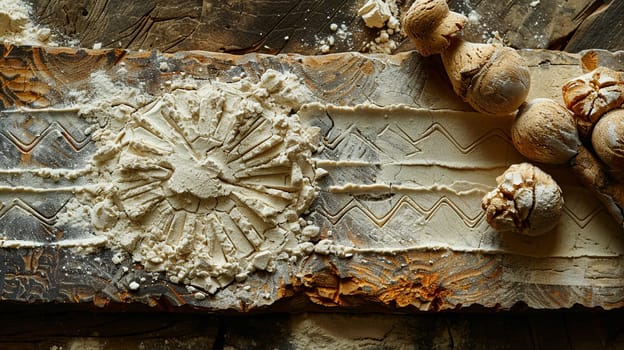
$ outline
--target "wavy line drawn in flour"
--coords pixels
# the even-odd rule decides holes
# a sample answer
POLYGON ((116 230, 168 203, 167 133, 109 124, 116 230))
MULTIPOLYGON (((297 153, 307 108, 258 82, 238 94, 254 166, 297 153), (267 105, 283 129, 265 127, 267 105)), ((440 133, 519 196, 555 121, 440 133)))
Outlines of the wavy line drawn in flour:
POLYGON ((595 217, 604 212, 606 212, 602 206, 597 206, 590 212, 587 215, 583 216, 580 215, 564 205, 563 209, 563 213, 569 217, 579 228, 583 229, 593 221, 595 217))
POLYGON ((34 208, 23 200, 19 198, 12 198, 14 199, 4 202, 0 202, 0 219, 1 219, 13 210, 20 210, 41 223, 48 226, 53 226, 56 221, 56 215, 62 208, 65 203, 64 202, 55 214, 46 216, 39 211, 34 208))
POLYGON ((382 132, 377 135, 378 139, 384 137, 384 132, 392 132, 411 144, 420 151, 423 151, 416 145, 438 133, 448 140, 456 149, 458 151, 464 154, 467 154, 473 151, 482 144, 492 138, 499 138, 505 141, 507 144, 512 145, 511 137, 505 131, 497 128, 488 130, 487 132, 466 145, 462 145, 460 141, 455 138, 450 131, 438 122, 435 122, 416 138, 412 138, 399 124, 388 124, 387 126, 382 132), (394 131, 395 127, 398 131, 394 131))
POLYGON ((60 135, 75 152, 79 152, 91 141, 88 137, 82 140, 78 140, 71 135, 60 123, 54 122, 41 132, 36 135, 32 140, 28 141, 20 140, 20 138, 8 129, 1 132, 18 148, 25 153, 29 153, 47 137, 54 137, 55 135, 60 135))
MULTIPOLYGON (((440 197, 432 206, 428 208, 419 204, 412 198, 408 196, 402 196, 397 203, 392 206, 387 212, 382 215, 375 214, 370 210, 356 198, 351 199, 347 204, 339 208, 333 208, 333 212, 329 212, 327 208, 321 207, 316 209, 334 225, 339 223, 350 215, 352 211, 358 210, 367 216, 377 227, 382 228, 387 224, 394 219, 395 214, 403 207, 411 209, 423 217, 423 223, 429 222, 443 206, 450 208, 464 224, 468 228, 473 229, 478 226, 483 220, 483 211, 477 211, 475 216, 471 216, 466 213, 451 199, 445 196, 440 197)), ((605 211, 599 206, 595 207, 591 212, 583 217, 580 216, 569 208, 564 206, 564 214, 570 218, 579 228, 583 229, 592 222, 595 217, 605 211)))
POLYGON ((8 151, 4 155, 3 167, 24 169, 29 168, 79 168, 86 165, 88 154, 93 147, 91 140, 91 131, 98 125, 77 116, 77 109, 43 109, 39 110, 21 109, 0 112, 0 146, 8 151), (15 159, 16 153, 8 150, 11 146, 19 150, 19 163, 15 159))
POLYGON ((500 129, 492 129, 465 145, 455 138, 449 130, 439 123, 435 122, 423 132, 418 137, 414 138, 397 123, 390 123, 383 125, 383 130, 372 139, 366 137, 358 128, 356 124, 349 124, 345 130, 332 129, 337 135, 332 139, 330 134, 329 138, 323 141, 323 145, 328 149, 333 150, 337 150, 344 145, 349 142, 349 138, 353 137, 380 153, 390 158, 395 158, 407 155, 412 156, 423 151, 418 145, 429 138, 433 138, 435 134, 439 134, 453 145, 458 152, 465 154, 469 154, 484 143, 494 138, 500 138, 510 146, 512 145, 509 135, 500 129), (391 133, 403 139, 413 147, 415 151, 397 155, 396 153, 397 149, 385 150, 377 144, 377 140, 384 138, 388 133, 391 133))
POLYGON ((28 201, 18 197, 11 198, 7 196, 3 196, 0 206, 0 246, 5 247, 28 247, 53 245, 64 242, 68 234, 73 237, 73 233, 64 232, 64 228, 57 227, 57 215, 65 207, 72 195, 68 194, 63 196, 55 196, 52 198, 46 198, 46 202, 36 201, 28 201))
POLYGON ((318 211, 330 221, 334 226, 346 217, 353 211, 357 210, 363 213, 378 227, 382 228, 395 217, 395 214, 404 207, 411 209, 424 219, 422 223, 428 223, 442 207, 448 207, 457 215, 468 228, 474 228, 480 224, 483 220, 484 215, 482 211, 478 211, 475 217, 471 217, 466 213, 455 203, 446 196, 442 196, 438 199, 429 207, 418 204, 411 196, 403 195, 387 212, 382 215, 375 214, 357 199, 353 198, 345 205, 332 213, 328 212, 326 208, 319 208, 318 211))

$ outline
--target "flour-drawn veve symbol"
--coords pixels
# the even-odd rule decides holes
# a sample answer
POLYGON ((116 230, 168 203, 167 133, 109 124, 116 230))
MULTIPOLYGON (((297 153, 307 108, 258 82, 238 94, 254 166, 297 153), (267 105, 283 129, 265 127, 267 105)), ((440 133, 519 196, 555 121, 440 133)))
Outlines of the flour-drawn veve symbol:
POLYGON ((411 209, 418 214, 423 216, 425 222, 429 222, 442 207, 449 207, 462 221, 467 227, 472 228, 476 227, 483 220, 484 214, 481 210, 476 215, 472 217, 459 208, 459 206, 446 196, 441 197, 429 207, 418 204, 414 199, 404 194, 385 214, 379 216, 374 213, 364 205, 356 198, 352 199, 340 209, 332 213, 328 212, 324 207, 317 210, 330 221, 334 226, 338 223, 352 211, 360 211, 370 219, 372 223, 381 228, 391 221, 394 216, 400 209, 405 208, 411 209))
MULTIPOLYGON (((231 280, 219 277, 222 272, 205 274, 206 268, 220 271, 222 262, 227 262, 234 269, 240 269, 239 263, 247 265, 257 254, 291 244, 297 240, 292 222, 312 203, 316 172, 311 156, 316 144, 316 134, 303 128, 298 118, 288 115, 290 108, 264 109, 273 103, 270 96, 259 99, 249 90, 233 89, 230 83, 207 83, 199 90, 178 90, 163 95, 134 112, 120 131, 124 136, 122 140, 113 135, 107 142, 115 143, 115 149, 107 154, 104 167, 112 170, 113 197, 120 215, 103 217, 103 225, 132 226, 150 233, 136 245, 136 251, 153 251, 152 256, 144 255, 141 261, 147 269, 154 268, 166 261, 174 267, 182 256, 189 262, 202 262, 185 271, 195 286, 209 290, 229 284, 231 280), (155 246, 171 247, 170 251, 154 251, 155 246)), ((281 95, 280 90, 274 90, 269 93, 281 95)))

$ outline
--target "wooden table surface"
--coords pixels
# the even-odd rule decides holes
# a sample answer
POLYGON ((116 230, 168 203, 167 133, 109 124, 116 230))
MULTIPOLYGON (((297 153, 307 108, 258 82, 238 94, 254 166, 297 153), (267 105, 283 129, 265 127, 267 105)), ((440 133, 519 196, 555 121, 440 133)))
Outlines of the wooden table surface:
MULTIPOLYGON (((64 0, 31 0, 38 22, 69 38, 79 41, 82 47, 91 47, 97 43, 110 48, 154 50, 173 52, 185 50, 201 50, 242 54, 247 52, 321 54, 320 40, 336 33, 330 30, 330 24, 345 25, 348 36, 337 37, 331 52, 360 51, 378 35, 378 30, 365 27, 357 12, 365 0, 333 0, 313 1, 309 0, 265 1, 214 1, 189 0, 170 2, 153 0, 136 2, 119 0, 79 2, 64 0)), ((623 4, 617 1, 575 0, 538 1, 516 0, 502 2, 450 0, 449 5, 451 9, 470 16, 470 21, 463 34, 472 42, 483 42, 498 35, 508 44, 516 48, 560 49, 575 52, 585 49, 603 49, 616 50, 624 47, 621 34, 624 27, 617 25, 623 4)), ((394 35, 399 44, 395 52, 405 51, 413 48, 409 41, 394 35)), ((413 1, 397 1, 402 14, 413 1)))
MULTIPOLYGON (((24 235, 42 244, 36 248, 2 248, 2 299, 11 301, 34 302, 92 303, 101 307, 113 302, 140 302, 162 307, 186 305, 212 311, 269 309, 274 310, 305 310, 310 304, 344 307, 364 307, 368 309, 443 310, 477 305, 507 309, 520 302, 534 308, 564 308, 579 304, 589 307, 618 308, 624 303, 623 259, 620 253, 622 234, 588 192, 565 175, 565 170, 550 169, 564 185, 564 190, 585 198, 586 208, 568 208, 561 233, 572 228, 585 240, 605 247, 568 256, 565 242, 558 244, 556 236, 535 240, 508 240, 499 250, 439 248, 428 243, 384 253, 384 248, 395 247, 405 233, 393 223, 394 209, 407 205, 427 221, 442 207, 453 209, 456 215, 445 215, 446 220, 458 220, 461 230, 439 234, 474 236, 489 240, 489 232, 478 205, 480 194, 462 209, 462 204, 444 196, 423 205, 417 194, 397 192, 401 197, 370 203, 358 199, 363 193, 336 193, 329 189, 347 175, 348 181, 371 183, 366 177, 349 177, 353 167, 331 168, 308 218, 321 227, 322 237, 360 250, 352 256, 313 254, 296 262, 278 262, 274 273, 256 273, 244 283, 251 287, 243 290, 236 282, 204 300, 197 300, 183 286, 168 282, 162 275, 154 280, 141 266, 129 262, 119 265, 111 264, 111 252, 105 248, 94 254, 81 254, 62 247, 62 242, 75 236, 61 234, 50 240, 50 232, 60 232, 53 220, 72 193, 51 193, 42 204, 20 193, 20 188, 29 185, 28 169, 70 166, 79 169, 94 151, 71 109, 62 108, 55 112, 40 108, 61 107, 68 92, 87 88, 91 72, 105 71, 115 80, 159 95, 161 84, 183 71, 199 79, 229 79, 243 71, 253 79, 269 68, 296 73, 319 101, 339 106, 351 106, 367 101, 379 108, 399 103, 416 108, 446 110, 440 118, 454 110, 467 118, 485 118, 474 113, 453 95, 448 84, 440 76, 441 69, 436 59, 425 59, 412 52, 393 56, 346 53, 322 56, 273 55, 251 54, 240 56, 201 52, 161 53, 5 46, 0 48, 1 58, 3 117, 14 136, 24 124, 14 123, 24 113, 46 125, 53 119, 77 142, 85 143, 78 149, 57 143, 61 137, 43 138, 27 150, 4 137, 3 224, 7 236, 18 239, 24 235), (138 291, 129 291, 129 281, 147 279, 138 291), (378 216, 362 216, 382 209, 390 215, 381 222, 378 216), (174 69, 161 71, 162 61, 174 69), (48 149, 64 149, 50 156, 48 149), (29 110, 10 111, 24 106, 29 110), (7 171, 15 167, 24 171, 7 171)), ((557 98, 562 81, 580 73, 580 56, 553 51, 524 51, 533 75, 532 95, 557 98)), ((320 127, 328 146, 332 144, 332 134, 362 138, 374 146, 377 142, 363 124, 345 133, 339 129, 351 122, 349 112, 339 116, 329 130, 313 112, 306 122, 320 127)), ((497 160, 502 168, 521 158, 511 147, 508 134, 510 119, 489 119, 488 123, 501 123, 496 147, 507 147, 507 157, 497 160)), ((352 160, 350 140, 325 148, 317 160, 352 160)), ((618 68, 621 56, 599 51, 600 63, 618 68)), ((364 164, 364 171, 375 174, 375 164, 385 164, 383 153, 377 154, 378 163, 364 164)), ((479 155, 481 151, 460 156, 487 162, 495 161, 479 155)), ((378 146, 357 156, 363 163, 378 146)), ((414 131, 413 138, 428 131, 414 131)), ((93 236, 86 232, 77 238, 93 236)))
MULTIPOLYGON (((128 291, 128 281, 141 276, 140 266, 110 264, 111 252, 103 249, 94 255, 77 254, 52 245, 31 249, 0 249, 1 349, 172 349, 195 348, 232 349, 265 348, 304 348, 303 344, 334 345, 336 340, 347 340, 364 348, 401 348, 391 339, 401 339, 415 348, 622 349, 621 310, 599 311, 623 306, 622 256, 562 258, 509 253, 492 254, 440 251, 412 251, 397 255, 362 254, 360 258, 347 260, 333 256, 312 256, 294 267, 302 278, 285 282, 276 274, 251 277, 252 285, 271 285, 270 299, 248 294, 240 304, 195 301, 183 288, 160 279, 136 293, 128 291), (542 267, 509 281, 509 269, 538 262, 542 267), (458 309, 464 312, 406 315, 398 313, 458 309), (590 274, 579 284, 564 283, 590 270, 590 274), (336 338, 332 327, 343 329, 347 334, 336 338), (230 311, 252 311, 241 316, 230 316, 230 311), (364 291, 352 288, 354 281, 367 287, 364 291), (360 314, 364 311, 381 311, 385 314, 360 314), (399 267, 415 272, 406 275, 399 267), (551 310, 574 306, 568 311, 551 310), (529 308, 548 308, 544 312, 529 308), (384 334, 376 339, 369 334, 384 334), (327 314, 336 310, 347 313, 327 314)), ((220 76, 227 80, 227 69, 236 65, 255 76, 269 67, 295 69, 318 87, 332 86, 331 94, 316 90, 327 102, 347 105, 386 95, 374 82, 375 74, 389 72, 411 91, 407 100, 401 93, 392 95, 401 102, 424 108, 436 103, 435 95, 451 93, 436 59, 424 60, 409 51, 414 48, 406 39, 395 36, 399 44, 394 53, 409 52, 395 57, 363 56, 351 53, 324 57, 268 57, 254 53, 319 55, 321 40, 332 34, 330 23, 344 24, 349 34, 332 46, 330 53, 361 51, 379 32, 366 27, 356 13, 363 0, 287 1, 177 1, 101 1, 31 0, 35 21, 64 36, 61 45, 75 39, 87 49, 98 43, 113 50, 38 49, 6 46, 0 49, 0 115, 13 108, 59 106, 68 90, 85 87, 85 77, 95 70, 111 70, 123 62, 132 74, 123 82, 132 86, 144 81, 146 92, 156 93, 172 73, 160 71, 158 63, 163 58, 179 71, 187 71, 200 78, 220 76), (151 50, 169 53, 200 50, 252 55, 240 57, 203 53, 162 54, 151 50), (323 64, 344 69, 338 80, 323 64), (372 67, 373 74, 361 76, 354 72, 360 67, 372 67), (361 93, 352 93, 354 76, 361 93), (208 68, 200 74, 196 68, 208 68)), ((573 52, 601 48, 615 51, 624 47, 620 16, 622 1, 565 0, 549 1, 450 1, 451 8, 473 16, 464 36, 472 41, 484 41, 498 35, 515 48, 546 48, 573 52)), ((579 72, 578 57, 555 52, 527 52, 534 74, 552 69, 579 72)), ((28 156, 0 136, 0 169, 34 155, 34 161, 50 158, 50 145, 28 156)), ((600 64, 623 70, 624 62, 621 55, 599 51, 600 64)), ((34 218, 24 230, 43 232, 51 225, 34 218)), ((77 156, 56 154, 59 164, 70 164, 77 156)), ((86 134, 73 141, 85 141, 87 153, 92 146, 86 134)), ((454 100, 451 109, 467 110, 464 104, 454 100)), ((41 209, 46 215, 59 209, 53 206, 41 209)), ((399 1, 401 11, 406 9, 412 1, 399 1)), ((15 197, 2 192, 2 203, 15 197)), ((47 202, 63 203, 62 195, 47 202)), ((61 119, 72 121, 72 115, 61 115, 61 119)), ((587 217, 580 216, 579 223, 586 224, 587 217)))

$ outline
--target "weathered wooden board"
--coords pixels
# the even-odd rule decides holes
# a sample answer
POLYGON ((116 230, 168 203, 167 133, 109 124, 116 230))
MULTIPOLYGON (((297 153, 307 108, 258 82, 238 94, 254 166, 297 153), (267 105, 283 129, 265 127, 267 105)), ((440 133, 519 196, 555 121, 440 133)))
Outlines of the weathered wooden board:
MULTIPOLYGON (((316 305, 365 309, 445 310, 477 305, 507 309, 520 302, 535 308, 562 308, 578 304, 590 307, 617 308, 624 304, 623 232, 613 224, 601 206, 562 169, 549 168, 576 205, 567 207, 562 228, 555 234, 533 240, 498 236, 486 225, 479 207, 479 192, 464 199, 441 195, 423 196, 408 189, 390 193, 335 191, 347 181, 367 185, 384 185, 381 169, 418 167, 418 163, 410 163, 410 147, 421 148, 423 159, 436 155, 429 144, 453 143, 465 161, 485 162, 493 175, 520 158, 510 145, 508 134, 509 119, 493 119, 470 112, 469 107, 454 96, 436 59, 424 59, 412 52, 391 56, 349 53, 314 57, 294 55, 274 56, 251 54, 240 56, 200 52, 169 54, 115 50, 83 50, 3 46, 0 50, 0 70, 3 131, 0 157, 3 207, 1 220, 6 242, 26 237, 39 243, 35 248, 2 248, 0 269, 2 300, 32 302, 91 303, 101 307, 116 302, 137 302, 177 310, 184 305, 205 310, 304 310, 316 305), (84 180, 33 181, 28 169, 66 168, 79 170, 94 150, 89 138, 91 125, 85 125, 65 103, 74 91, 99 88, 88 84, 92 72, 103 71, 116 80, 158 96, 164 83, 183 72, 198 79, 232 80, 244 71, 248 77, 257 78, 268 69, 293 72, 309 87, 318 101, 339 106, 352 106, 366 102, 381 108, 399 104, 419 110, 388 112, 387 123, 365 125, 353 122, 359 113, 332 107, 320 118, 312 108, 303 120, 321 128, 326 148, 316 156, 319 162, 328 166, 329 175, 319 184, 322 190, 307 219, 322 227, 320 239, 331 238, 335 243, 357 248, 352 257, 313 254, 297 261, 278 261, 274 272, 257 272, 242 283, 234 283, 200 301, 185 288, 126 260, 118 265, 111 263, 112 252, 103 248, 90 255, 63 247, 70 239, 95 237, 94 232, 55 227, 54 218, 73 193, 64 192, 61 187, 84 180), (51 189, 47 198, 31 198, 20 193, 24 185, 51 189), (392 140, 397 130, 407 130, 404 140, 412 145, 392 148, 380 139, 392 140), (473 139, 460 139, 453 128, 470 128, 473 139), (445 124, 444 118, 458 114, 467 118, 465 123, 445 124), (488 123, 501 123, 494 133, 484 135, 479 127, 489 128, 488 123), (357 166, 331 166, 331 161, 349 161, 357 166), (462 244, 454 247, 451 237, 466 237, 462 244), (142 281, 139 290, 129 290, 131 281, 142 281), (441 230, 440 219, 454 229, 441 230), (422 125, 409 124, 410 120, 424 121, 422 125)), ((531 95, 559 99, 562 79, 580 74, 579 56, 549 51, 524 51, 534 77, 531 95)), ((401 178, 397 172, 394 185, 412 186, 417 179, 401 178)), ((437 181, 444 182, 444 172, 437 181)))
MULTIPOLYGON (((496 1, 473 1, 451 0, 448 5, 455 10, 467 14, 471 20, 464 31, 467 39, 474 42, 481 42, 490 38, 494 37, 494 32, 498 32, 503 41, 514 48, 538 48, 561 49, 570 36, 603 2, 599 1, 508 1, 504 2, 496 1)), ((596 47, 589 44, 585 49, 602 47, 596 47)), ((618 11, 609 11, 615 14, 618 11)))
POLYGON ((578 28, 571 37, 565 47, 565 51, 576 52, 588 49, 593 49, 620 50, 624 49, 624 44, 621 39, 624 33, 624 27, 621 16, 624 10, 624 4, 619 1, 611 1, 604 4, 588 17, 578 28))
MULTIPOLYGON (((378 30, 366 27, 357 12, 365 0, 281 1, 212 1, 188 0, 172 3, 164 1, 79 1, 45 0, 32 2, 36 13, 36 21, 70 38, 78 40, 82 47, 91 47, 96 43, 101 43, 103 47, 152 50, 171 52, 183 50, 200 50, 235 53, 258 52, 275 54, 282 53, 320 54, 322 45, 318 42, 332 34, 336 42, 330 52, 360 51, 378 35, 378 30), (331 23, 346 26, 345 35, 338 35, 329 29, 331 23)), ((534 2, 529 0, 499 1, 458 1, 449 1, 451 9, 471 16, 471 20, 465 31, 466 38, 476 43, 495 37, 495 31, 510 45, 517 48, 558 48, 602 2, 593 0, 551 1, 534 2)), ((394 39, 400 42, 399 51, 412 49, 410 42, 394 34, 394 39)), ((397 1, 401 13, 407 10, 413 1, 397 1)), ((612 15, 617 17, 618 12, 615 8, 612 15)), ((593 48, 591 44, 581 48, 593 48)))

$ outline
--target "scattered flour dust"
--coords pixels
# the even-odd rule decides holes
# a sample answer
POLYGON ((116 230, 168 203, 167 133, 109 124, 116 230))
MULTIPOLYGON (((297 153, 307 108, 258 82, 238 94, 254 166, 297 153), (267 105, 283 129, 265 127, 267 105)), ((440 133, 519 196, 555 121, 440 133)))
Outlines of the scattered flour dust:
POLYGON ((399 8, 395 0, 368 0, 357 12, 362 18, 366 26, 370 28, 378 28, 379 30, 376 38, 365 45, 364 50, 371 53, 378 53, 391 54, 398 46, 396 39, 400 40, 402 36, 400 25, 400 17, 399 8))
POLYGON ((337 41, 347 42, 346 43, 349 47, 353 47, 352 34, 348 29, 345 23, 339 25, 336 23, 330 23, 329 29, 333 33, 324 37, 315 36, 316 45, 318 46, 321 53, 329 53, 337 41))
POLYGON ((0 41, 6 44, 25 45, 45 45, 54 46, 58 45, 52 39, 51 29, 34 24, 31 19, 32 9, 29 4, 22 0, 0 0, 0 41))
MULTIPOLYGON (((380 53, 391 54, 398 46, 397 41, 404 36, 401 31, 399 17, 399 8, 395 0, 369 0, 358 10, 358 14, 362 19, 367 27, 371 28, 378 29, 377 37, 363 46, 360 50, 372 53, 380 53)), ((331 33, 327 35, 315 35, 315 43, 319 51, 324 54, 329 53, 337 42, 346 42, 349 48, 353 48, 353 34, 348 29, 346 24, 331 23, 329 27, 331 33)))
MULTIPOLYGON (((93 133, 97 148, 91 166, 91 181, 100 185, 98 189, 77 194, 79 205, 70 215, 81 216, 94 227, 97 234, 106 236, 109 247, 127 253, 149 271, 164 271, 171 282, 191 285, 211 294, 235 280, 240 281, 255 270, 273 271, 275 256, 284 253, 297 256, 309 251, 310 239, 319 234, 319 228, 300 218, 317 195, 316 178, 323 172, 316 168, 311 156, 318 142, 318 128, 303 128, 296 111, 309 99, 310 93, 295 75, 268 70, 257 83, 246 77, 235 82, 196 82, 192 80, 167 83, 168 91, 157 97, 142 96, 134 89, 115 86, 103 72, 94 73, 90 79, 98 86, 99 96, 74 95, 85 118, 108 118, 106 126, 93 133), (90 98, 93 102, 80 105, 80 101, 90 98), (89 208, 87 218, 80 206, 89 208)), ((139 289, 136 281, 130 288, 139 289)), ((116 254, 115 262, 123 259, 116 254)))
MULTIPOLYGON (((468 32, 470 32, 470 36, 476 41, 492 44, 498 44, 508 46, 509 44, 508 40, 497 30, 490 28, 490 24, 489 21, 482 21, 483 16, 491 18, 492 14, 488 12, 484 13, 479 13, 469 1, 466 0, 455 4, 459 7, 457 10, 466 16, 468 20, 468 26, 463 29, 464 35, 468 32)), ((539 2, 534 1, 529 4, 531 7, 535 7, 539 2)))

